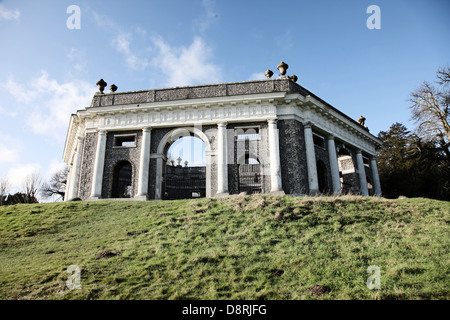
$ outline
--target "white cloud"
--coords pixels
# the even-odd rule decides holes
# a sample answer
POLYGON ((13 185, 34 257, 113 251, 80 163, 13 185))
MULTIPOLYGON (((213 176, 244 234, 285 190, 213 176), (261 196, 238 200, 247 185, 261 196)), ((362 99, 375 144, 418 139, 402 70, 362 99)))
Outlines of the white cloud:
MULTIPOLYGON (((99 27, 113 30, 116 35, 112 40, 112 44, 115 49, 124 56, 127 66, 134 70, 143 70, 149 67, 153 67, 161 71, 162 75, 167 79, 164 84, 170 86, 177 86, 216 82, 220 82, 222 77, 220 68, 211 62, 212 54, 212 50, 204 41, 201 37, 195 37, 189 47, 177 47, 168 45, 161 36, 157 35, 150 37, 152 48, 147 47, 137 51, 133 43, 134 37, 140 37, 140 46, 148 40, 147 31, 139 27, 134 27, 131 31, 127 32, 119 25, 105 16, 93 12, 94 19, 99 27)), ((206 14, 203 20, 199 21, 195 21, 201 31, 206 29, 217 15, 213 9, 214 1, 210 0, 203 0, 202 5, 205 9, 206 14)))
MULTIPOLYGON (((129 67, 135 70, 143 70, 149 66, 149 62, 147 58, 141 58, 137 55, 134 52, 131 48, 131 43, 132 37, 131 33, 120 32, 117 37, 113 39, 112 43, 116 50, 121 53, 125 56, 125 61, 129 67)), ((142 31, 136 31, 139 32, 142 34, 142 31)))
POLYGON ((206 45, 202 38, 196 37, 188 48, 184 47, 173 47, 167 44, 160 35, 152 38, 152 41, 159 51, 157 56, 153 58, 152 65, 160 69, 163 75, 167 78, 166 85, 173 86, 180 86, 204 83, 215 83, 221 81, 221 71, 219 67, 211 62, 212 53, 212 49, 206 45))
POLYGON ((262 80, 266 79, 266 75, 265 77, 264 72, 259 72, 251 74, 248 80, 262 80))
POLYGON ((7 177, 9 184, 10 182, 11 188, 10 193, 13 193, 21 191, 24 182, 27 177, 32 174, 40 172, 40 165, 35 163, 30 163, 30 164, 15 166, 8 170, 7 177))
POLYGON ((210 27, 214 20, 214 19, 218 17, 218 16, 215 10, 214 11, 215 1, 213 0, 202 0, 202 7, 203 7, 205 11, 204 15, 200 18, 195 20, 194 24, 198 29, 201 34, 202 34, 210 27))
POLYGON ((26 123, 34 133, 51 136, 60 141, 64 140, 69 119, 70 114, 89 105, 92 98, 96 90, 94 85, 81 80, 73 80, 69 82, 59 83, 55 79, 50 79, 46 71, 42 71, 40 76, 31 80, 27 85, 20 84, 10 77, 5 87, 18 101, 27 104, 28 111, 25 119, 26 123))
POLYGON ((10 10, 6 8, 2 5, 0 3, 0 21, 5 20, 18 20, 20 16, 20 11, 16 9, 12 10, 10 10))
POLYGON ((11 163, 17 161, 19 158, 19 149, 12 147, 8 146, 2 142, 0 142, 0 164, 3 163, 11 163))
POLYGON ((0 115, 5 116, 12 117, 10 118, 15 118, 17 116, 17 112, 13 111, 11 111, 5 108, 0 106, 0 115))
POLYGON ((18 102, 28 103, 32 101, 36 98, 36 92, 30 91, 32 90, 27 89, 22 85, 14 81, 13 77, 11 76, 10 75, 6 84, 2 84, 4 85, 2 86, 8 90, 10 94, 14 96, 18 102))

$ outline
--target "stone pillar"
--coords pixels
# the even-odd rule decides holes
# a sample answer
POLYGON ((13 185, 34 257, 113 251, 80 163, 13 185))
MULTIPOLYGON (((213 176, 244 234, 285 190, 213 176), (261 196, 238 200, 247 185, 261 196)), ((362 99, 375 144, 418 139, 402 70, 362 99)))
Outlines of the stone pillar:
POLYGON ((70 187, 68 196, 67 200, 70 200, 78 197, 79 182, 80 180, 81 166, 83 154, 83 150, 84 140, 82 136, 78 136, 77 139, 77 149, 76 154, 72 168, 70 177, 70 187))
POLYGON ((147 127, 142 129, 143 134, 142 135, 142 142, 141 146, 139 171, 138 184, 138 190, 135 199, 140 200, 148 200, 148 185, 150 157, 151 130, 151 128, 147 127))
POLYGON ((360 184, 360 191, 363 196, 368 196, 368 188, 363 159, 361 150, 358 149, 356 152, 357 165, 359 178, 360 184))
POLYGON ((205 151, 206 169, 206 196, 207 198, 211 198, 212 196, 212 190, 211 192, 212 186, 211 179, 212 173, 211 166, 212 162, 213 152, 211 151, 205 151))
POLYGON ((227 150, 227 137, 226 122, 218 123, 217 146, 217 167, 218 169, 217 174, 217 179, 218 183, 216 196, 229 196, 228 189, 228 183, 227 150))
POLYGON ((94 166, 93 178, 92 182, 91 199, 97 199, 101 198, 104 164, 106 145, 106 140, 107 132, 103 130, 98 132, 98 138, 97 147, 94 166))
POLYGON ((73 179, 72 170, 73 172, 72 167, 74 166, 70 165, 69 164, 68 169, 67 176, 66 189, 64 197, 64 201, 68 201, 69 199, 69 194, 73 184, 72 181, 73 179))
POLYGON ((340 194, 341 192, 341 183, 339 174, 339 170, 338 159, 337 157, 335 144, 334 137, 333 135, 329 135, 327 136, 328 146, 328 150, 330 166, 332 181, 333 192, 336 194, 340 194))
POLYGON ((270 159, 270 164, 271 186, 271 193, 274 194, 284 195, 284 192, 282 188, 281 167, 280 155, 279 151, 279 136, 277 126, 277 119, 269 119, 268 122, 269 151, 270 159))
POLYGON ((316 161, 314 144, 312 130, 312 126, 309 122, 304 125, 304 131, 305 141, 306 153, 307 169, 308 175, 309 193, 313 195, 319 193, 318 177, 317 172, 317 166, 316 161))
POLYGON ((381 186, 377 167, 376 158, 375 156, 371 156, 370 160, 370 164, 374 186, 375 195, 379 197, 383 196, 382 195, 381 186))
POLYGON ((163 165, 163 155, 161 154, 157 154, 153 157, 156 158, 156 167, 155 196, 155 200, 161 200, 162 198, 162 185, 163 165))

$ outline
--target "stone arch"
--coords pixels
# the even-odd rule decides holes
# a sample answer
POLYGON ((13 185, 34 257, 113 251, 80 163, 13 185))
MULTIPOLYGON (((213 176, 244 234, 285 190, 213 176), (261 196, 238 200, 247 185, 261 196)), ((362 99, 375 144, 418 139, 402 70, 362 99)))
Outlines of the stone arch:
POLYGON ((155 195, 155 199, 159 200, 164 198, 164 178, 167 160, 167 153, 171 145, 180 138, 188 136, 193 136, 202 140, 205 144, 206 175, 206 196, 210 198, 211 182, 211 144, 206 134, 201 130, 195 127, 183 127, 181 128, 176 128, 171 130, 163 136, 158 145, 156 157, 157 161, 156 168, 155 195))
POLYGON ((131 162, 127 160, 122 160, 117 162, 114 166, 113 171, 113 175, 111 191, 111 198, 131 198, 133 195, 133 178, 134 170, 133 166, 131 162))
POLYGON ((207 152, 211 151, 211 145, 209 140, 205 133, 197 128, 193 127, 185 127, 181 128, 176 128, 170 131, 166 134, 164 136, 161 140, 158 146, 157 153, 160 154, 164 154, 169 149, 170 145, 180 138, 187 136, 194 136, 199 138, 205 143, 207 152))

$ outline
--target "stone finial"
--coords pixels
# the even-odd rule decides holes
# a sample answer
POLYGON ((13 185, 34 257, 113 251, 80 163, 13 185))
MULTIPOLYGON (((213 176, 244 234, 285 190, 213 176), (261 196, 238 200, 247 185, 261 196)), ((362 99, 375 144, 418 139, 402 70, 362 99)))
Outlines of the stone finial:
POLYGON ((103 94, 105 92, 103 92, 105 88, 107 85, 107 83, 102 79, 101 79, 95 84, 98 86, 99 90, 99 92, 103 94))
POLYGON ((277 67, 277 68, 280 72, 282 76, 286 75, 286 74, 288 68, 288 64, 284 63, 284 61, 282 61, 277 67))
POLYGON ((298 78, 296 75, 292 75, 290 78, 293 82, 297 82, 298 78))
POLYGON ((184 163, 186 168, 188 165, 188 161, 185 161, 184 163))
POLYGON ((268 69, 268 70, 265 71, 264 75, 269 79, 273 76, 273 72, 272 71, 268 69))
POLYGON ((113 93, 117 91, 118 87, 114 84, 113 83, 110 87, 111 92, 113 92, 113 93))
POLYGON ((366 118, 361 115, 357 121, 360 125, 364 126, 365 124, 365 122, 366 118))
POLYGON ((178 164, 178 166, 181 166, 181 161, 182 161, 181 157, 178 157, 176 160, 178 164))

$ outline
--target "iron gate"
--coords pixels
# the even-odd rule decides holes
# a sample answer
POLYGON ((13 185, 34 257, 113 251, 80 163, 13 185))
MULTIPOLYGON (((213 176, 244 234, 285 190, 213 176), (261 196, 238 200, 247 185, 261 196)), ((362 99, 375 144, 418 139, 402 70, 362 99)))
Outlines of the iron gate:
POLYGON ((239 176, 238 183, 239 181, 239 192, 246 192, 249 194, 262 193, 262 185, 261 164, 239 164, 238 172, 239 176))

